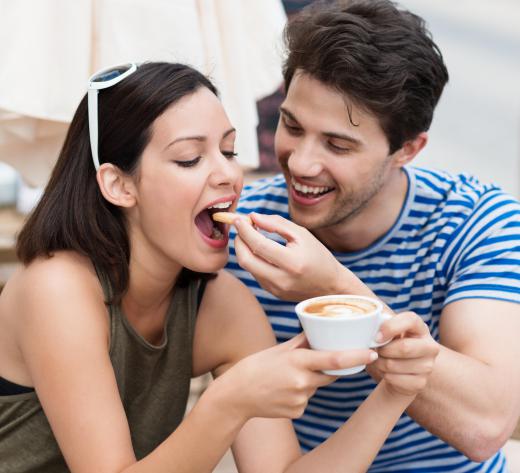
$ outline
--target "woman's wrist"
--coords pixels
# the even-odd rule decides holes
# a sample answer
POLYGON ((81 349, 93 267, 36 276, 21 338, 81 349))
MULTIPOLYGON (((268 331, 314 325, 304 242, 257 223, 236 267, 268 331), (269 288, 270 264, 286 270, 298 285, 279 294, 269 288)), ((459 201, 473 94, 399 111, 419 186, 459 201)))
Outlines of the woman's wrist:
POLYGON ((250 417, 246 411, 244 404, 237 398, 237 394, 241 391, 237 386, 233 386, 228 380, 227 376, 224 374, 212 381, 202 395, 199 402, 206 404, 213 410, 216 410, 225 416, 229 419, 233 419, 238 425, 242 426, 250 417))

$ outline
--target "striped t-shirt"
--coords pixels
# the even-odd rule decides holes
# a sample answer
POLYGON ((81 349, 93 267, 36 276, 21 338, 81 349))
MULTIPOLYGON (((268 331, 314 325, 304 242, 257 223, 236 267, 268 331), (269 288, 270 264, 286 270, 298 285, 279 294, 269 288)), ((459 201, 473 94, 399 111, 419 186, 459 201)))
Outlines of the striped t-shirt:
MULTIPOLYGON (((423 318, 435 339, 439 340, 439 320, 443 307, 449 303, 466 298, 490 298, 520 303, 520 203, 494 185, 484 185, 467 174, 455 175, 407 166, 408 192, 398 219, 386 234, 366 249, 350 253, 334 253, 337 259, 354 273, 379 297, 396 312, 413 311, 423 318)), ((404 414, 398 422, 372 465, 370 472, 506 472, 505 459, 501 451, 482 464, 475 463, 430 433, 404 414)), ((293 421, 302 449, 308 451, 321 443, 344 423, 376 385, 366 371, 355 375, 341 378, 329 386, 318 389, 301 418, 293 421)), ((261 288, 251 275, 239 267, 236 261, 232 232, 228 269, 241 279, 255 294, 268 316, 279 342, 283 342, 301 331, 292 303, 280 300, 261 288)), ((287 189, 283 176, 257 181, 244 190, 238 211, 280 215, 289 219, 287 189)), ((271 235, 273 239, 283 242, 279 236, 271 235)))

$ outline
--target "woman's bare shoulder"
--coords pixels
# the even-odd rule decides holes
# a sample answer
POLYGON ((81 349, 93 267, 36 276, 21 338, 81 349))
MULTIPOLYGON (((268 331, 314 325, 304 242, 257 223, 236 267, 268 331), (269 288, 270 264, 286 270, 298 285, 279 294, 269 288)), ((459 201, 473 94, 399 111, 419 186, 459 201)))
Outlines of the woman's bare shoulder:
POLYGON ((23 382, 27 385, 34 385, 34 379, 29 373, 28 365, 35 365, 35 361, 43 363, 42 353, 48 353, 51 360, 53 351, 58 349, 67 351, 89 339, 89 346, 108 347, 109 327, 103 292, 93 267, 88 258, 69 252, 58 252, 50 258, 39 258, 18 270, 8 282, 0 297, 0 339, 3 343, 1 353, 11 361, 8 367, 4 366, 3 371, 7 373, 11 370, 13 378, 23 382))
POLYGON ((6 285, 1 296, 1 311, 5 314, 9 314, 20 319, 35 317, 48 312, 48 317, 56 316, 63 311, 58 311, 56 307, 66 307, 70 310, 83 306, 91 309, 97 307, 104 310, 104 298, 102 289, 93 266, 89 259, 76 253, 68 251, 61 251, 48 258, 37 258, 29 264, 18 269, 6 285))
POLYGON ((86 288, 99 286, 98 280, 93 266, 90 260, 86 257, 71 251, 60 251, 49 257, 41 257, 37 258, 27 265, 21 266, 7 283, 5 289, 7 293, 22 291, 25 295, 37 294, 43 291, 55 291, 62 292, 63 289, 79 285, 86 288))

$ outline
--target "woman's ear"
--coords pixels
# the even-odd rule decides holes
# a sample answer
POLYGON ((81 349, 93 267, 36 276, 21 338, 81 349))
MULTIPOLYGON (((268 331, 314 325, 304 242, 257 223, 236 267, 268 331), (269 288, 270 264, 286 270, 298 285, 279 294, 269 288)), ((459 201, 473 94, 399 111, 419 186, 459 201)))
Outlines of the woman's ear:
POLYGON ((393 161, 395 166, 400 168, 411 162, 420 151, 424 148, 427 143, 428 139, 428 132, 421 132, 414 138, 405 142, 401 148, 394 153, 394 157, 393 161))
POLYGON ((110 163, 103 163, 97 172, 96 177, 101 192, 105 199, 116 206, 129 208, 135 205, 136 201, 136 188, 131 176, 125 173, 118 167, 110 163))

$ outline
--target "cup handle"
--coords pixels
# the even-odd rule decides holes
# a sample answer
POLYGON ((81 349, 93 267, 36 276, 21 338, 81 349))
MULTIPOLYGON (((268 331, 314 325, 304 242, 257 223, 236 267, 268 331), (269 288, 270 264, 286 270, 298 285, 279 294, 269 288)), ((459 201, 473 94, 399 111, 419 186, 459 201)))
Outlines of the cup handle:
MULTIPOLYGON (((375 348, 383 346, 389 343, 392 339, 388 340, 380 343, 378 343, 374 341, 370 344, 370 348, 375 348)), ((393 316, 388 313, 384 312, 382 312, 380 316, 381 318, 381 323, 391 319, 393 316)))

